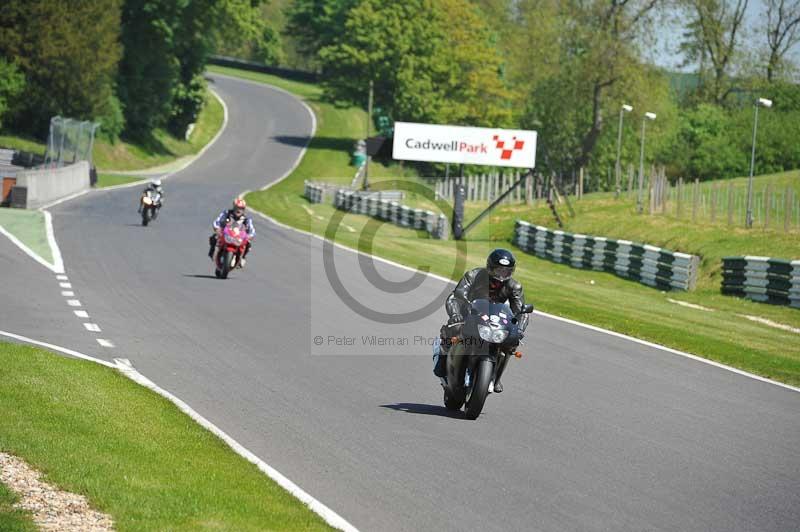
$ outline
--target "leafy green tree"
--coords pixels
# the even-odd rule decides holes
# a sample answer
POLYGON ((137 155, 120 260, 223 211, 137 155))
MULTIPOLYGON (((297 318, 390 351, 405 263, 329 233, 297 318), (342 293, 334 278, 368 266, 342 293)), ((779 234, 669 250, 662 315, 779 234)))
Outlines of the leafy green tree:
POLYGON ((0 58, 0 131, 3 125, 2 119, 9 110, 10 106, 14 102, 15 98, 23 92, 25 85, 25 78, 15 65, 6 61, 5 59, 0 58))
POLYGON ((286 14, 288 19, 286 29, 286 34, 291 36, 298 42, 298 50, 303 54, 309 57, 315 57, 322 48, 335 44, 339 39, 344 31, 346 18, 350 9, 358 4, 358 0, 294 0, 288 7, 286 14))
POLYGON ((524 96, 524 113, 520 120, 521 125, 542 131, 539 159, 547 170, 571 174, 593 162, 597 164, 595 150, 609 124, 615 124, 621 104, 645 101, 647 93, 666 94, 663 81, 640 58, 639 42, 646 38, 651 25, 650 14, 656 1, 630 2, 557 2, 553 0, 522 0, 518 5, 518 23, 517 52, 511 65, 516 70, 510 74, 524 96), (533 54, 529 50, 541 50, 533 54))
POLYGON ((487 28, 475 6, 464 0, 411 0, 401 3, 387 3, 376 0, 363 0, 348 13, 344 31, 338 43, 324 48, 319 52, 325 77, 326 94, 333 100, 349 104, 363 105, 367 101, 369 82, 374 81, 375 104, 396 120, 457 123, 468 125, 503 125, 509 122, 511 114, 507 91, 500 77, 500 59, 491 31, 487 28))
POLYGON ((50 118, 57 114, 79 119, 99 120, 107 134, 116 135, 121 127, 118 114, 119 104, 114 95, 114 78, 121 51, 119 42, 120 22, 120 0, 104 0, 73 2, 54 2, 46 0, 7 0, 0 9, 0 55, 14 62, 25 76, 26 82, 25 99, 18 99, 12 113, 15 129, 42 136, 47 132, 50 118))
POLYGON ((710 84, 702 83, 701 88, 714 103, 721 104, 727 99, 733 88, 731 73, 736 63, 741 44, 745 16, 749 0, 725 0, 683 0, 689 19, 681 48, 688 60, 698 63, 701 81, 711 78, 710 84))
POLYGON ((175 133, 182 135, 189 123, 194 121, 202 105, 205 86, 202 76, 208 57, 221 40, 225 40, 235 46, 257 37, 261 28, 258 9, 261 0, 125 0, 122 17, 122 40, 125 51, 119 70, 119 93, 123 103, 130 134, 136 136, 147 135, 154 127, 167 126, 175 133))

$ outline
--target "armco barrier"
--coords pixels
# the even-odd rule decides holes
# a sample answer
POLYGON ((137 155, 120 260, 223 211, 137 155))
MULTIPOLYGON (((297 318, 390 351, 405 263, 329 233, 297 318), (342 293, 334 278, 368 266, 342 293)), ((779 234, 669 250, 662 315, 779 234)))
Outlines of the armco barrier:
POLYGON ((725 294, 740 296, 754 301, 791 306, 800 309, 800 260, 793 261, 766 257, 753 256, 723 257, 723 279, 721 291, 725 294))
POLYGON ((315 73, 311 72, 285 68, 268 66, 263 64, 224 56, 212 56, 208 59, 209 64, 271 74, 289 79, 300 81, 313 83, 319 81, 319 76, 315 73))
POLYGON ((552 261, 569 264, 574 267, 599 271, 604 271, 654 287, 665 290, 692 290, 696 283, 699 257, 692 255, 670 251, 658 247, 621 240, 565 232, 531 224, 523 221, 516 221, 513 243, 527 252, 552 261))
POLYGON ((390 222, 398 226, 424 230, 435 239, 447 239, 447 219, 444 215, 421 209, 416 209, 400 204, 396 201, 379 197, 377 193, 368 193, 345 190, 338 190, 335 195, 334 202, 335 208, 357 214, 367 215, 390 222))
POLYGON ((26 187, 27 197, 26 208, 31 209, 38 208, 46 204, 89 189, 90 185, 90 170, 89 163, 85 161, 80 161, 76 163, 58 168, 50 168, 31 170, 24 170, 17 173, 16 178, 16 187, 26 187))

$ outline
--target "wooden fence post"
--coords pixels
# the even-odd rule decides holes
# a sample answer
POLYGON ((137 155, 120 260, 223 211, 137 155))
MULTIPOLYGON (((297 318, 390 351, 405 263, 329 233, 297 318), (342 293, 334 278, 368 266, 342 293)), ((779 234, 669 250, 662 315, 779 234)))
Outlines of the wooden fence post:
POLYGON ((733 183, 729 181, 728 192, 728 196, 727 209, 728 213, 727 218, 727 223, 729 226, 733 226, 733 214, 734 200, 733 183))
POLYGON ((693 204, 692 207, 692 222, 695 223, 696 221, 697 215, 699 187, 699 179, 695 179, 692 195, 693 204))
POLYGON ((716 205, 718 193, 718 187, 716 182, 712 182, 710 193, 710 212, 711 222, 713 225, 716 221, 716 205))
POLYGON ((679 220, 682 216, 683 182, 683 178, 681 177, 678 181, 677 190, 677 195, 676 199, 677 201, 676 212, 676 216, 679 220))
POLYGON ((765 190, 764 197, 764 229, 767 229, 769 227, 770 217, 770 212, 772 209, 772 188, 771 183, 768 183, 765 190))
POLYGON ((632 195, 633 187, 634 176, 634 172, 633 165, 629 163, 628 170, 628 197, 629 199, 632 195))
POLYGON ((789 231, 791 217, 792 195, 793 191, 788 185, 785 190, 784 203, 784 231, 787 232, 789 231))

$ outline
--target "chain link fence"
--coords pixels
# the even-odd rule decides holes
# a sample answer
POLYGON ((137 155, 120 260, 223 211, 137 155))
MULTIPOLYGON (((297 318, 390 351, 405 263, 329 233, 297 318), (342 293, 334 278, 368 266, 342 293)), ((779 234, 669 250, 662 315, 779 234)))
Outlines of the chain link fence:
POLYGON ((98 123, 87 121, 80 121, 73 119, 56 116, 51 119, 44 164, 47 167, 60 167, 80 161, 88 161, 92 167, 92 152, 96 128, 100 127, 98 123))

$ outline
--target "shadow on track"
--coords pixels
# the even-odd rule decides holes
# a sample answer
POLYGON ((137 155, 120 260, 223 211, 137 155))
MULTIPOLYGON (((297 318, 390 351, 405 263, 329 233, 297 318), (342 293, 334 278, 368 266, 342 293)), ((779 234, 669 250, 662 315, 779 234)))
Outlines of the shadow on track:
POLYGON ((408 413, 415 414, 428 415, 458 419, 464 419, 464 412, 447 410, 444 406, 426 404, 410 403, 397 403, 395 404, 385 404, 380 407, 408 413))
POLYGON ((197 274, 183 274, 183 277, 197 278, 200 279, 209 279, 218 280, 215 275, 197 274))

